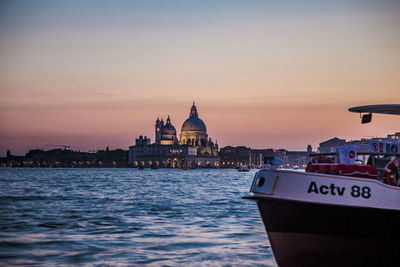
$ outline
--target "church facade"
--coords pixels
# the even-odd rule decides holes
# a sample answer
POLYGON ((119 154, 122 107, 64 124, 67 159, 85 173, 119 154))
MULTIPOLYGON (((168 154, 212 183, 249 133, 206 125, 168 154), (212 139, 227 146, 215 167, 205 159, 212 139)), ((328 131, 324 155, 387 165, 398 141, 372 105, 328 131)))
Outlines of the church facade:
POLYGON ((129 147, 129 165, 135 167, 160 167, 183 168, 212 167, 219 167, 218 144, 208 137, 206 125, 199 117, 195 103, 193 103, 189 114, 189 118, 182 124, 180 138, 178 139, 175 127, 172 124, 169 115, 165 123, 162 119, 157 118, 155 125, 155 142, 151 144, 150 138, 140 136, 136 141, 135 145, 129 147))

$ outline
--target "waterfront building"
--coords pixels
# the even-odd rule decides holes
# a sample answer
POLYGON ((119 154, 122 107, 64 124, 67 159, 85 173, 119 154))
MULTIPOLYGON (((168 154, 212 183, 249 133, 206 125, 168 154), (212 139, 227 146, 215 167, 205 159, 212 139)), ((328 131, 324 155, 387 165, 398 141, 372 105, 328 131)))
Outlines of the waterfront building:
POLYGON ((36 149, 31 150, 23 156, 14 156, 10 155, 6 158, 0 160, 0 166, 21 167, 48 167, 52 168, 67 167, 77 167, 81 168, 100 167, 127 167, 128 151, 121 149, 110 150, 108 146, 105 150, 99 150, 95 153, 91 152, 85 152, 75 151, 68 149, 60 149, 60 148, 48 150, 36 149))
POLYGON ((268 158, 273 157, 278 157, 282 159, 283 161, 285 154, 284 156, 283 150, 269 148, 267 149, 251 149, 251 158, 252 166, 255 167, 261 167, 263 164, 266 157, 268 158))
POLYGON ((354 140, 346 141, 345 139, 333 138, 323 142, 319 144, 319 148, 318 149, 320 153, 335 153, 338 146, 348 145, 352 145, 359 152, 369 152, 392 153, 398 153, 400 150, 400 132, 396 132, 395 134, 390 134, 385 137, 380 138, 378 137, 363 137, 359 140, 354 140))
POLYGON ((400 132, 396 132, 395 134, 391 134, 387 135, 388 140, 389 139, 400 140, 400 132))
POLYGON ((264 163, 265 158, 277 157, 283 160, 281 167, 286 168, 305 168, 308 162, 308 151, 289 151, 285 149, 275 149, 271 148, 267 149, 252 149, 248 147, 242 146, 233 147, 231 146, 222 147, 219 153, 221 160, 220 166, 224 168, 237 168, 243 165, 251 166, 249 167, 254 168, 261 167, 264 163))
POLYGON ((309 160, 309 152, 307 151, 286 151, 286 157, 284 161, 285 167, 290 168, 303 168, 305 169, 309 160))
POLYGON ((319 153, 335 153, 336 151, 336 147, 339 146, 343 145, 347 142, 346 141, 345 139, 340 139, 336 137, 327 140, 320 143, 318 149, 319 153))
POLYGON ((193 103, 189 114, 189 118, 182 124, 180 138, 178 141, 176 130, 172 124, 169 115, 166 122, 157 118, 155 125, 155 142, 151 144, 150 138, 141 136, 136 140, 135 145, 129 147, 129 157, 128 162, 130 166, 137 167, 141 166, 146 167, 192 168, 203 167, 218 167, 220 159, 218 155, 218 144, 208 137, 206 125, 199 117, 195 103, 193 103))
POLYGON ((251 148, 250 148, 243 146, 231 147, 233 146, 228 146, 221 148, 219 153, 221 161, 219 165, 223 168, 237 168, 243 165, 251 166, 251 162, 250 164, 251 156, 251 148))
MULTIPOLYGON (((309 160, 308 155, 310 151, 291 151, 284 149, 275 149, 270 148, 270 149, 251 149, 252 159, 252 165, 256 167, 263 165, 265 158, 277 157, 283 160, 283 164, 279 167, 286 168, 305 168, 309 160)), ((311 147, 307 148, 311 150, 311 147)))

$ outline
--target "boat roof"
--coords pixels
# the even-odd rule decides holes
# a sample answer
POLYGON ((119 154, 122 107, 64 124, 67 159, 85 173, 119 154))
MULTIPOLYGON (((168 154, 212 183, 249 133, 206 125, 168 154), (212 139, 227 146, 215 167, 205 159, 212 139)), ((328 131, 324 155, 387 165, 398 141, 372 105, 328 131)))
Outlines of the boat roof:
POLYGON ((369 105, 361 106, 350 108, 349 109, 350 112, 367 113, 378 113, 385 114, 400 115, 400 104, 386 104, 384 105, 369 105))

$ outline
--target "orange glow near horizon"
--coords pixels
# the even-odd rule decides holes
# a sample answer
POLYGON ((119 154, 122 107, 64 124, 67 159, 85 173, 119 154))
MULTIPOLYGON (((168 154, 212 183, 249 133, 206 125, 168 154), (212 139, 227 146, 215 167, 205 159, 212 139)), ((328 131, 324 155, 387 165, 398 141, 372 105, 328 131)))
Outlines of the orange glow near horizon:
POLYGON ((228 3, 179 5, 172 0, 170 8, 149 4, 138 6, 134 3, 109 6, 104 2, 95 7, 87 3, 52 3, 38 1, 36 5, 4 1, 4 17, 0 26, 0 34, 5 37, 0 40, 0 156, 4 156, 8 148, 14 154, 21 155, 34 148, 43 148, 50 143, 70 145, 72 149, 84 151, 102 149, 106 147, 128 149, 138 135, 148 135, 154 142, 154 123, 157 118, 170 116, 179 136, 182 123, 188 117, 192 101, 196 101, 200 118, 206 123, 209 136, 221 145, 243 145, 255 148, 281 148, 304 151, 309 143, 316 148, 320 142, 336 136, 345 139, 359 139, 363 136, 383 137, 400 131, 400 116, 374 115, 371 124, 361 126, 359 115, 346 111, 349 107, 372 104, 400 104, 400 37, 398 33, 400 5, 387 1, 375 5, 359 7, 356 2, 333 4, 326 2, 308 6, 298 6, 295 1, 284 4, 257 2, 243 3, 233 6, 228 3), (75 10, 90 10, 89 18, 75 10))

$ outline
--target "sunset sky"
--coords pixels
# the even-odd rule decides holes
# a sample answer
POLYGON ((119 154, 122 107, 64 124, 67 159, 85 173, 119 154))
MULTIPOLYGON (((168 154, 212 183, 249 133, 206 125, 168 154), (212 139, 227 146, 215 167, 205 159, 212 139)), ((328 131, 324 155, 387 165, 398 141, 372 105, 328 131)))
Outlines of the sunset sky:
POLYGON ((361 125, 359 115, 346 111, 349 107, 371 104, 400 104, 400 1, 159 1, 0 1, 0 156, 4 156, 9 148, 14 155, 22 155, 32 148, 50 149, 46 144, 70 145, 71 149, 85 151, 102 149, 106 147, 127 149, 139 135, 148 135, 154 142, 154 126, 156 118, 169 116, 179 135, 182 123, 188 117, 192 101, 196 102, 200 118, 206 123, 209 136, 221 145, 245 145, 254 148, 283 148, 291 150, 305 150, 309 143, 315 149, 320 142, 335 137, 346 139, 358 139, 363 136, 384 136, 400 131, 400 116, 374 115, 371 124, 361 125))

